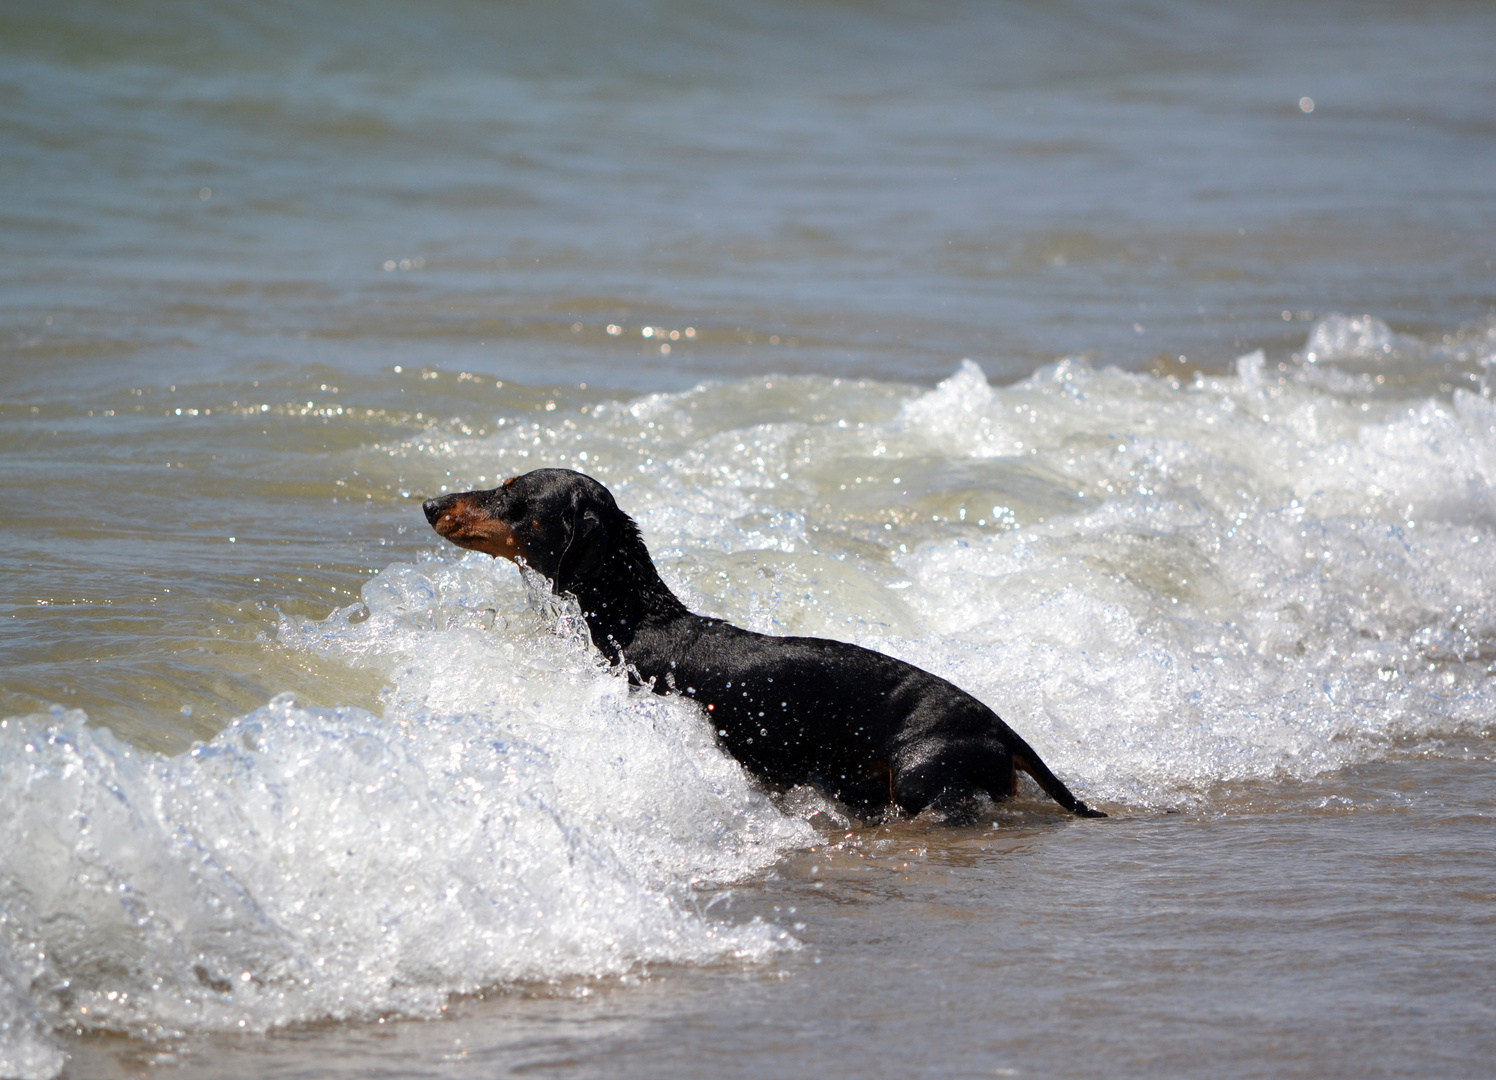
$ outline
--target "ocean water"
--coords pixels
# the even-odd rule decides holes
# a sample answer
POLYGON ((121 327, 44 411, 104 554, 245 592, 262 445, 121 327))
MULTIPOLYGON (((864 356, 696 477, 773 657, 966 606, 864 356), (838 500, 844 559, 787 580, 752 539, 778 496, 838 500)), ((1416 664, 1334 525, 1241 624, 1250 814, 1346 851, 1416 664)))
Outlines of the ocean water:
POLYGON ((1496 695, 1496 128, 1496 14, 1479 5, 932 4, 15 3, 0 11, 0 611, 0 1077, 645 1075, 1482 1076, 1491 1072, 1496 695), (724 753, 692 705, 631 691, 590 649, 574 607, 510 564, 444 545, 425 524, 420 501, 546 465, 587 471, 636 517, 665 578, 692 608, 765 632, 835 636, 921 664, 991 704, 1106 821, 1073 821, 1032 789, 971 827, 860 823, 811 790, 766 791, 724 753))

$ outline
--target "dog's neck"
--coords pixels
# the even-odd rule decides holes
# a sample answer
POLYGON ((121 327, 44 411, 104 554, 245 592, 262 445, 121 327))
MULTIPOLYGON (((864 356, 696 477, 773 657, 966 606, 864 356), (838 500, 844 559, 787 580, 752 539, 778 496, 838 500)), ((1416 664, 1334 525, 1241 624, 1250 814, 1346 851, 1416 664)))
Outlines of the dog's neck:
POLYGON ((564 588, 575 595, 595 645, 615 664, 633 641, 640 628, 652 622, 667 621, 690 613, 660 577, 633 521, 625 516, 625 524, 613 533, 611 549, 598 572, 583 580, 566 583, 564 588))

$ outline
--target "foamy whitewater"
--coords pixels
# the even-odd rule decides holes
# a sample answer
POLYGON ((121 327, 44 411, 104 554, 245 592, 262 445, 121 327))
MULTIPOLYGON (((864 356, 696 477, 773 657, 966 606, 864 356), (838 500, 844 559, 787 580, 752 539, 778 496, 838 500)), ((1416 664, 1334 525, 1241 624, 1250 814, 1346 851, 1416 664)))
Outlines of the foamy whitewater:
MULTIPOLYGON (((1087 801, 1117 813, 1209 802, 1236 782, 1302 779, 1388 755, 1458 753, 1448 740, 1489 731, 1495 713, 1487 668, 1496 638, 1496 411, 1483 381, 1496 352, 1496 323, 1477 324, 1432 345, 1396 336, 1375 318, 1330 316, 1282 363, 1245 355, 1232 374, 1166 380, 1067 360, 999 389, 969 360, 934 390, 807 377, 706 384, 687 392, 498 416, 496 434, 467 436, 456 423, 397 444, 364 447, 354 466, 366 476, 397 471, 425 493, 485 485, 540 465, 578 468, 602 480, 640 524, 663 574, 691 607, 764 631, 841 637, 910 660, 963 686, 997 709, 1087 801)), ((510 564, 443 546, 434 536, 425 560, 382 568, 356 603, 317 623, 282 619, 278 643, 313 664, 362 669, 386 681, 382 714, 275 699, 181 757, 135 749, 73 711, 0 723, 0 1075, 47 1078, 63 1066, 57 1031, 117 1031, 150 1038, 337 1018, 438 1015, 452 995, 505 986, 631 976, 654 964, 761 963, 798 944, 784 928, 725 917, 712 898, 818 838, 810 813, 835 807, 767 795, 722 751, 693 705, 633 690, 599 663, 569 605, 545 597, 510 564)))

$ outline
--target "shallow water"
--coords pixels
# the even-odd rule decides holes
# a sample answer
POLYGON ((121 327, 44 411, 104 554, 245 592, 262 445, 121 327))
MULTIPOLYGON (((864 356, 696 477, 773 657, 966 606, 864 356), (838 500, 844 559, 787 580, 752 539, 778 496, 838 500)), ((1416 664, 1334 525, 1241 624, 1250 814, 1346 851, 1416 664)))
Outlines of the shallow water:
POLYGON ((1 16, 0 485, 7 503, 0 596, 0 1076, 486 1074, 498 1072, 942 1075, 1483 1075, 1490 1060, 1491 784, 1496 558, 1496 312, 1490 13, 1479 7, 1207 7, 632 5, 495 8, 456 2, 410 11, 397 5, 12 5, 1 16), (419 501, 545 464, 588 471, 637 517, 664 576, 692 607, 763 631, 840 637, 920 663, 991 703, 1107 821, 1071 822, 1032 792, 971 829, 855 824, 811 792, 765 793, 725 754, 689 705, 629 692, 584 644, 574 614, 508 565, 440 544, 419 501))
POLYGON ((968 831, 883 828, 784 860, 773 875, 732 890, 733 917, 763 916, 794 927, 806 946, 763 969, 657 967, 627 985, 561 984, 551 992, 462 1001, 442 1022, 306 1028, 252 1040, 197 1040, 162 1051, 92 1040, 76 1045, 75 1076, 115 1076, 122 1051, 135 1068, 152 1062, 174 1076, 313 1075, 492 1076, 543 1070, 578 1076, 761 1075, 767 1070, 876 1076, 1209 1075, 1256 1077, 1480 1075, 1493 1050, 1489 996, 1477 991, 1487 973, 1491 854, 1487 759, 1433 770, 1384 765, 1345 770, 1330 784, 1282 785, 1241 795, 1204 815, 1130 815, 1091 828, 1049 818, 968 831))

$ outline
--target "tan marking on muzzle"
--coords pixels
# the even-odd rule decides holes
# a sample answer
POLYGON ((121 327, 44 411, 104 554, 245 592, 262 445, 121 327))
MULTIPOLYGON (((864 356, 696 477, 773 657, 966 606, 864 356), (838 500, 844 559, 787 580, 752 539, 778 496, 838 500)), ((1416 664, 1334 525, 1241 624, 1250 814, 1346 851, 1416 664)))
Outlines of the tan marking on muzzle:
POLYGON ((474 499, 459 499, 444 509, 432 526, 437 533, 456 545, 488 554, 513 560, 525 556, 509 524, 490 516, 474 499))

